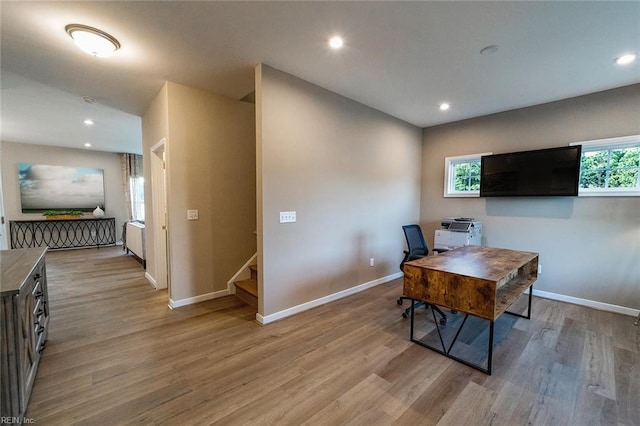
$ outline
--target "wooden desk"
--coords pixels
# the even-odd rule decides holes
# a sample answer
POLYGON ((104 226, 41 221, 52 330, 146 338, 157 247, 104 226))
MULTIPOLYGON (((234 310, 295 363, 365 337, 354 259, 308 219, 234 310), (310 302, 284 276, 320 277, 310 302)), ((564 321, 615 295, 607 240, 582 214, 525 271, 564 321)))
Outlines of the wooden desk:
POLYGON ((413 299, 448 308, 465 314, 465 319, 448 349, 445 345, 440 330, 440 326, 436 323, 442 349, 424 343, 414 338, 414 312, 411 313, 411 340, 491 375, 494 321, 504 312, 529 319, 531 312, 531 299, 532 287, 537 278, 538 260, 537 253, 476 246, 466 246, 435 256, 431 256, 405 263, 404 268, 404 295, 413 299), (481 318, 490 322, 488 355, 486 368, 454 356, 450 352, 469 315, 481 318), (526 316, 507 312, 508 307, 529 287, 528 312, 526 316))

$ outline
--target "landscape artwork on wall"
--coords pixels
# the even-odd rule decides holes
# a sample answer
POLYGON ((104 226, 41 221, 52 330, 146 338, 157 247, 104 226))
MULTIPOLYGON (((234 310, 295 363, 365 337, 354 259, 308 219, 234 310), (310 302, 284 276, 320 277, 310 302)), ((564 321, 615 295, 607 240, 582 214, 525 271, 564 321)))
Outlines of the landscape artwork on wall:
POLYGON ((18 163, 18 170, 22 213, 29 213, 42 212, 48 210, 73 210, 92 211, 98 206, 104 207, 104 174, 103 169, 45 165, 25 163, 18 163))

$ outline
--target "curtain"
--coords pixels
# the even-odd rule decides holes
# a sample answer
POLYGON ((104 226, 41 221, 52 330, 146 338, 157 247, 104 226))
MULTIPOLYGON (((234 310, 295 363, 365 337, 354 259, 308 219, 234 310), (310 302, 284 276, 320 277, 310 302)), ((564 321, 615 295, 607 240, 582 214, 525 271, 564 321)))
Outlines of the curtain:
POLYGON ((133 220, 144 216, 144 212, 137 211, 143 206, 143 199, 144 195, 142 191, 142 185, 138 184, 138 180, 143 179, 142 156, 137 154, 121 153, 121 159, 123 182, 123 188, 125 196, 125 202, 127 209, 127 214, 128 220, 133 220))

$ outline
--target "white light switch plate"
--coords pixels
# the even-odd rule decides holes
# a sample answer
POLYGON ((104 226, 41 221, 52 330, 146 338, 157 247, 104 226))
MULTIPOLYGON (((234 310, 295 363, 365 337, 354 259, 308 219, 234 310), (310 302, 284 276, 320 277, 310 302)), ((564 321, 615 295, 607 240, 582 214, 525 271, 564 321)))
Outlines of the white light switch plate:
POLYGON ((191 221, 194 220, 198 220, 199 218, 198 214, 198 210, 187 210, 187 220, 191 221))
POLYGON ((296 212, 294 211, 289 211, 287 212, 280 212, 280 223, 289 223, 296 222, 296 212))

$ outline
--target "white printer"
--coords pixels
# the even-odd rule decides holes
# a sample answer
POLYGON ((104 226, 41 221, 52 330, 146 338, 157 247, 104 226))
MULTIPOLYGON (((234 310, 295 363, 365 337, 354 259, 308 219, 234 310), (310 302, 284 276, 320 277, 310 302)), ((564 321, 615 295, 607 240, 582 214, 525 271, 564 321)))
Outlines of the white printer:
POLYGON ((458 247, 472 245, 481 245, 482 235, 482 223, 472 218, 462 218, 444 218, 441 223, 442 229, 436 230, 434 238, 434 251, 441 252, 454 249, 458 247))

